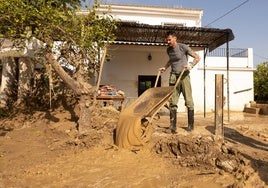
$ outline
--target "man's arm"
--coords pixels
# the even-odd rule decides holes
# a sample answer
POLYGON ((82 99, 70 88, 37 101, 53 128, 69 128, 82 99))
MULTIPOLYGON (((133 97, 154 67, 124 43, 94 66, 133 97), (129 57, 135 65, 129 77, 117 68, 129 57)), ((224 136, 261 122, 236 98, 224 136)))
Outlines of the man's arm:
POLYGON ((190 69, 191 69, 200 61, 200 57, 196 52, 195 53, 192 49, 188 51, 188 54, 192 57, 194 58, 192 62, 189 63, 190 69))
POLYGON ((170 59, 165 65, 164 67, 159 68, 159 71, 164 72, 170 65, 170 59))

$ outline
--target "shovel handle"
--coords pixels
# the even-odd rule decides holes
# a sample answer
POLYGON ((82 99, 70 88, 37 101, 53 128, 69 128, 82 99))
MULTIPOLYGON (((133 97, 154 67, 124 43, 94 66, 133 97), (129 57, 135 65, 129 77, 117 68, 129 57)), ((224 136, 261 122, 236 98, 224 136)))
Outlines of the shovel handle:
POLYGON ((158 82, 161 72, 159 69, 157 76, 154 87, 157 87, 158 82))
POLYGON ((186 69, 185 67, 181 72, 175 84, 174 89, 175 90, 179 83, 182 77, 182 76, 184 73, 186 69))

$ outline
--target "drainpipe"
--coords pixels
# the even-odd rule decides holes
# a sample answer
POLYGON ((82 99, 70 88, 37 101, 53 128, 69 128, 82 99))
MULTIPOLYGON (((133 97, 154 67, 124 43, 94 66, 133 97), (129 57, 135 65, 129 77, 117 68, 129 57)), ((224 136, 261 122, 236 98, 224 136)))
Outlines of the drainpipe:
POLYGON ((226 34, 227 38, 226 42, 227 40, 226 46, 227 44, 226 50, 227 66, 227 104, 228 118, 228 122, 230 122, 230 107, 229 103, 230 105, 229 94, 229 33, 226 34))

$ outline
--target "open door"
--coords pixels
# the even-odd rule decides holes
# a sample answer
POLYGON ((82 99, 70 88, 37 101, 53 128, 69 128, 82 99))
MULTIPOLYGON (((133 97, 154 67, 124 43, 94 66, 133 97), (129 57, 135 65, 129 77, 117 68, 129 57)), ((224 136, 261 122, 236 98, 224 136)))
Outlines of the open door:
MULTIPOLYGON (((138 78, 138 96, 139 96, 146 90, 150 88, 154 87, 156 80, 157 76, 151 75, 139 75, 138 78)), ((161 75, 158 80, 157 87, 161 87, 161 75)))

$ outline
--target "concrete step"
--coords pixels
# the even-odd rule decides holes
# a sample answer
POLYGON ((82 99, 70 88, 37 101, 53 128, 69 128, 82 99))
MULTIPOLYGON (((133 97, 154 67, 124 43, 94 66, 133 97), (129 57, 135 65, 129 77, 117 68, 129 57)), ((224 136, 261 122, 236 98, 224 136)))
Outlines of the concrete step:
POLYGON ((243 112, 248 113, 255 114, 259 114, 260 112, 260 108, 256 107, 244 107, 244 108, 243 112))

